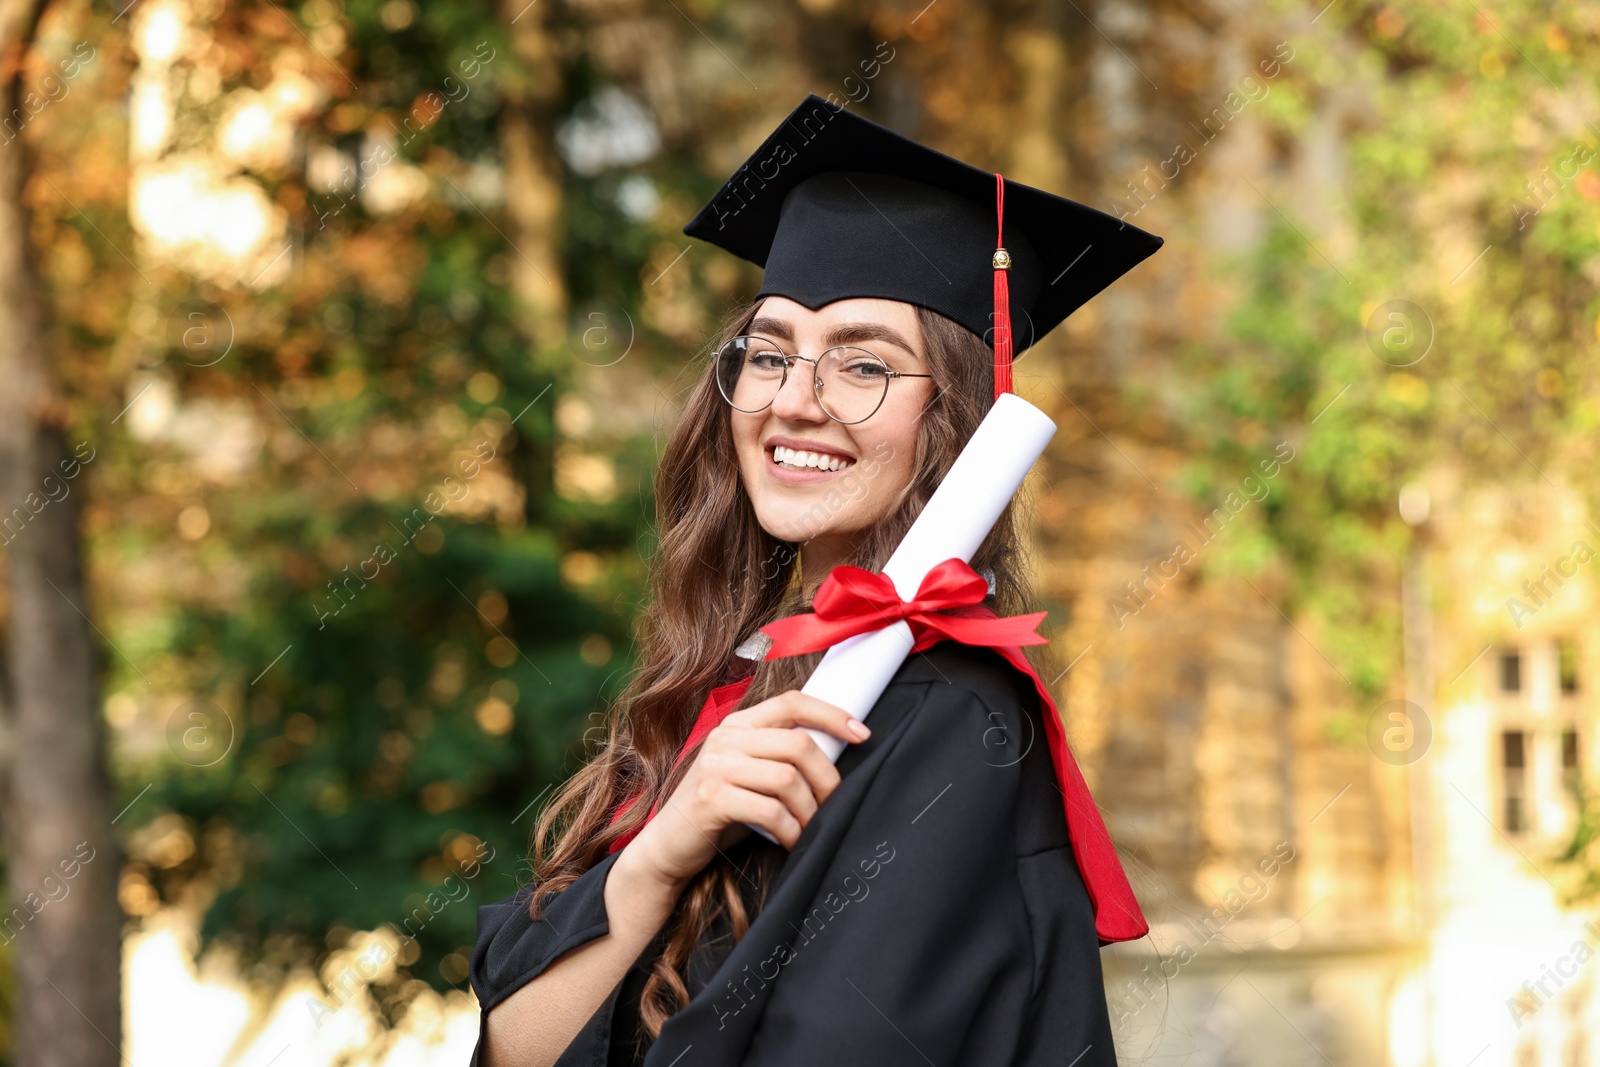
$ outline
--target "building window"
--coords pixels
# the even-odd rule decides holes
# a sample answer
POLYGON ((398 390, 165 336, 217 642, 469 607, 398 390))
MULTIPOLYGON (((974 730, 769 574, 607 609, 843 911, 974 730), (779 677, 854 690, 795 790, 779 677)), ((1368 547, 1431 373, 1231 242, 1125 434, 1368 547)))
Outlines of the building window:
POLYGON ((1526 733, 1519 731, 1504 731, 1502 735, 1502 780, 1504 829, 1509 833, 1521 833, 1527 829, 1526 794, 1526 733))
POLYGON ((1520 692, 1522 688, 1522 658, 1519 650, 1509 650, 1502 653, 1500 657, 1500 687, 1503 692, 1512 693, 1520 692))
POLYGON ((1558 662, 1560 691, 1564 694, 1572 694, 1579 691, 1578 662, 1578 651, 1576 642, 1571 639, 1563 639, 1558 644, 1558 662))

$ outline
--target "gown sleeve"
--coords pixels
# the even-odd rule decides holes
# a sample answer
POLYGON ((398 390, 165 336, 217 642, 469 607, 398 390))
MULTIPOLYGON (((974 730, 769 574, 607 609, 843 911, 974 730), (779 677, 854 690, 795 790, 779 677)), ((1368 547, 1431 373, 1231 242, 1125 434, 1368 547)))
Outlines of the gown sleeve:
MULTIPOLYGON (((605 879, 620 852, 608 855, 547 903, 542 919, 533 922, 528 913, 531 888, 525 887, 504 900, 478 908, 478 932, 469 967, 470 981, 480 1005, 480 1037, 470 1065, 478 1067, 482 1064, 487 1013, 498 1004, 537 977, 562 954, 610 932, 604 899, 605 879)), ((597 1021, 593 1021, 573 1042, 580 1044, 597 1021)), ((603 1004, 597 1016, 607 1014, 603 1004)))
MULTIPOLYGON (((989 653, 966 650, 945 654, 932 669, 902 669, 868 718, 874 737, 844 757, 860 759, 812 821, 791 854, 765 907, 707 988, 665 1025, 645 1064, 664 1067, 691 1049, 699 1067, 790 1067, 918 1064, 1008 1067, 1031 1060, 1038 994, 1045 971, 1036 939, 1039 903, 1019 874, 1017 826, 1038 821, 1032 812, 1019 823, 1019 797, 1038 795, 1025 789, 1025 774, 1051 773, 1041 737, 1026 760, 1015 755, 1038 728, 1038 700, 1021 676, 989 653)), ((1081 1015, 1092 1020, 1105 1016, 1092 919, 1079 887, 1077 930, 1096 968, 1081 1015)), ((1050 793, 1059 836, 1052 851, 1071 859, 1058 794, 1050 793)), ((1050 1061, 1070 1062, 1080 1050, 1053 1049, 1050 1061)), ((1078 1067, 1115 1061, 1087 1055, 1078 1067)))

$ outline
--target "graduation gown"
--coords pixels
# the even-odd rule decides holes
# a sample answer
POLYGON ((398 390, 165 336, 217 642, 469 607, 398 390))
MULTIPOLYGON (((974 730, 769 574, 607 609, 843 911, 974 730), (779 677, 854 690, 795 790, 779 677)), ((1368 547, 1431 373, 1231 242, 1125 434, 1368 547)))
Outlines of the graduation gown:
MULTIPOLYGON (((973 648, 945 640, 908 657, 871 712, 872 737, 845 749, 837 764, 843 779, 783 861, 765 904, 737 945, 714 927, 690 959, 689 1004, 671 1018, 640 1061, 648 1067, 791 1067, 916 1064, 1010 1067, 1103 1067, 1116 1064, 1098 949, 1101 943, 1140 936, 1147 928, 1113 854, 1102 824, 1065 749, 1047 692, 1017 651, 973 648)), ((479 911, 479 932, 469 972, 484 1015, 570 950, 608 932, 603 883, 619 852, 614 851, 549 903, 544 920, 529 921, 527 888, 479 911)), ((662 931, 558 1059, 558 1067, 633 1064, 637 1001, 649 964, 665 944, 662 931)), ((747 680, 713 689, 700 721, 720 721, 744 691, 747 680)), ((753 833, 739 847, 782 849, 753 833)), ((482 1028, 472 1064, 482 1064, 482 1028)))

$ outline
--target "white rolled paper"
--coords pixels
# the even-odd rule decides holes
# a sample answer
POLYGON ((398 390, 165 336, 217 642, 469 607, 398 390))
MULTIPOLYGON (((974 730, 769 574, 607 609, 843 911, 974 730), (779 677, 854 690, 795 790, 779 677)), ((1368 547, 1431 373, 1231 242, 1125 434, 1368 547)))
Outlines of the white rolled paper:
MULTIPOLYGON (((911 601, 926 574, 942 561, 953 558, 969 562, 1058 428, 1041 410, 1011 392, 1000 395, 883 569, 902 600, 911 601)), ((865 719, 915 644, 908 623, 899 621, 882 629, 848 638, 829 649, 801 691, 865 719)), ((808 733, 830 759, 836 761, 847 743, 826 732, 798 726, 808 733)), ((751 826, 769 840, 777 840, 761 827, 751 826)))

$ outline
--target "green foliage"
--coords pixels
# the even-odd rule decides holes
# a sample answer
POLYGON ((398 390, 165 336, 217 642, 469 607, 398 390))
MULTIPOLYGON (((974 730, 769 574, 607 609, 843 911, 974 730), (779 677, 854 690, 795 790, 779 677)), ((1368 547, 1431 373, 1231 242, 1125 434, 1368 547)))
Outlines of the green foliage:
MULTIPOLYGON (((1266 539, 1231 552, 1259 572, 1279 565, 1292 575, 1291 600, 1317 621, 1317 644, 1352 684, 1351 702, 1366 705, 1399 673, 1398 562, 1412 535, 1395 508, 1400 487, 1444 467, 1474 482, 1527 483, 1563 476, 1594 497, 1593 465, 1585 463, 1595 417, 1593 356, 1600 299, 1600 154, 1577 169, 1560 161, 1600 151, 1600 132, 1554 90, 1593 95, 1600 48, 1580 8, 1525 4, 1494 9, 1401 3, 1331 8, 1319 31, 1295 39, 1298 56, 1275 87, 1262 116, 1287 140, 1308 134, 1311 104, 1336 96, 1359 104, 1343 140, 1341 222, 1352 236, 1334 263, 1331 240, 1274 211, 1270 236, 1230 271, 1246 292, 1230 317, 1223 346, 1192 344, 1180 362, 1194 389, 1184 423, 1200 449, 1188 482, 1207 502, 1281 432, 1299 449, 1264 508, 1266 539), (1412 301, 1421 315, 1389 320, 1391 301, 1412 301), (1566 172, 1547 182, 1545 167, 1566 172)), ((1270 198, 1293 195, 1264 176, 1256 181, 1270 198)))
MULTIPOLYGON (((610 501, 563 497, 555 490, 556 404, 580 387, 567 337, 531 336, 510 279, 520 256, 502 208, 481 206, 465 189, 467 167, 498 165, 504 87, 525 81, 489 5, 430 5, 396 29, 395 5, 361 1, 343 9, 345 70, 314 72, 334 95, 298 135, 361 160, 375 132, 396 131, 396 163, 421 167, 433 190, 410 208, 375 214, 351 191, 318 189, 301 166, 261 175, 300 233, 289 278, 260 292, 199 286, 171 271, 145 297, 171 322, 197 301, 225 314, 238 336, 228 358, 212 363, 157 344, 144 364, 172 385, 180 406, 203 398, 247 404, 266 442, 242 477, 199 479, 180 444, 112 430, 89 524, 93 555, 118 576, 165 565, 157 594, 142 602, 120 580, 106 630, 125 657, 109 662, 111 707, 129 707, 115 756, 132 854, 124 876, 124 905, 137 916, 164 902, 198 899, 205 907, 204 937, 232 943, 264 978, 321 958, 354 931, 391 927, 416 939, 380 992, 398 1006, 409 978, 462 989, 478 908, 526 883, 529 834, 543 798, 575 765, 578 743, 624 679, 643 567, 635 543, 650 502, 651 441, 622 442, 610 456, 620 489, 610 501), (173 709, 155 693, 187 693, 197 702, 173 709), (461 66, 494 51, 474 79, 461 66), (427 93, 451 98, 432 120, 427 93)), ((563 284, 576 300, 605 299, 635 321, 635 368, 663 344, 642 313, 641 275, 659 243, 650 227, 617 211, 618 173, 568 177, 562 233, 539 235, 573 251, 563 284)), ((296 36, 273 43, 232 9, 210 31, 247 61, 227 72, 224 89, 263 84, 277 51, 304 50, 296 36)), ((209 145, 215 113, 187 111, 185 137, 209 145)))

